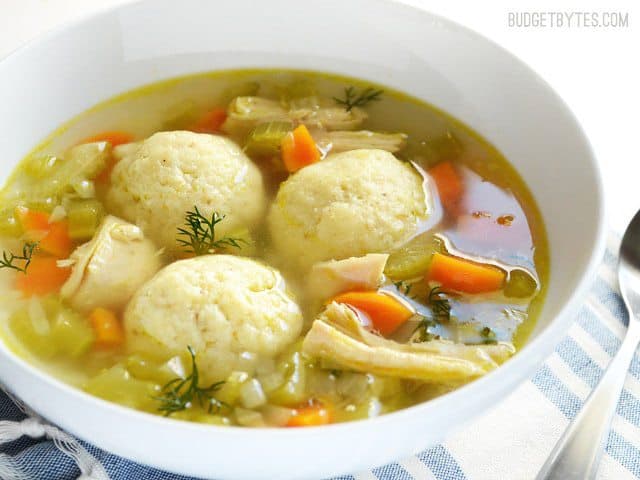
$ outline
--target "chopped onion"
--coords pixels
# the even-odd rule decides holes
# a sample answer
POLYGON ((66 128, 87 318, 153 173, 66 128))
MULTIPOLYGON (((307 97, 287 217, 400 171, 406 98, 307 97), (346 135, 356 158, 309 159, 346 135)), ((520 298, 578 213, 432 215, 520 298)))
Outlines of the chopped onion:
POLYGON ((57 222, 66 218, 67 214, 66 209, 61 205, 57 205, 53 210, 50 215, 49 218, 49 223, 57 222))
POLYGON ((369 381, 366 375, 355 373, 344 372, 336 381, 336 387, 338 392, 343 396, 353 400, 360 400, 367 392, 369 381))
POLYGON ((283 384, 285 380, 284 376, 282 372, 276 370, 274 372, 264 375, 260 375, 259 377, 263 390, 267 392, 271 392, 275 390, 283 384))
POLYGON ((254 378, 242 384, 240 391, 240 398, 243 406, 247 408, 254 408, 266 404, 267 400, 261 384, 257 379, 254 378))
POLYGON ((89 180, 79 180, 81 181, 76 181, 72 183, 73 190, 77 193, 79 197, 84 199, 91 198, 95 197, 95 186, 93 182, 89 180))
POLYGON ((261 413, 254 410, 244 409, 245 408, 235 407, 235 415, 237 423, 244 426, 253 427, 262 427, 266 426, 263 417, 261 413))
POLYGON ((263 417, 266 423, 271 426, 285 426, 294 414, 296 410, 280 406, 270 405, 266 405, 262 410, 263 417))
POLYGON ((50 331, 50 325, 45 311, 42 305, 39 300, 34 297, 32 297, 29 302, 28 309, 28 313, 33 327, 36 333, 40 335, 47 335, 50 331))

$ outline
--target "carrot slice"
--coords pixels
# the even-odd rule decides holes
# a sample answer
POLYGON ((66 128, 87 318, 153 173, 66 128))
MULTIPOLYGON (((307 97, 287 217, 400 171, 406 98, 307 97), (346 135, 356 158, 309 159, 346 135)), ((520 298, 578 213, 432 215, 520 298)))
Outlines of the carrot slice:
POLYGON ((57 266, 57 259, 53 257, 33 256, 25 274, 17 274, 15 287, 27 296, 35 295, 39 296, 57 292, 67 279, 71 272, 71 268, 61 268, 57 266))
POLYGON ((66 221, 58 221, 50 224, 50 227, 47 234, 39 241, 38 248, 42 251, 50 254, 58 258, 67 258, 71 253, 73 249, 73 243, 69 235, 68 222, 66 221))
POLYGON ((49 214, 39 211, 29 209, 25 207, 16 207, 16 215, 25 233, 26 239, 30 241, 38 241, 38 250, 48 253, 59 258, 65 258, 69 256, 73 248, 73 243, 69 235, 68 228, 68 223, 64 221, 49 223, 49 214))
POLYGON ((125 337, 123 328, 115 313, 110 310, 104 308, 98 307, 91 312, 89 318, 96 335, 96 346, 109 348, 121 345, 124 341, 125 337))
POLYGON ((108 142, 114 147, 118 145, 129 143, 134 140, 134 136, 128 132, 122 131, 106 131, 86 138, 80 142, 80 144, 87 143, 99 142, 104 141, 108 142))
POLYGON ((412 310, 395 298, 389 295, 376 291, 353 291, 340 294, 333 298, 333 301, 350 305, 366 314, 370 319, 374 328, 384 335, 388 335, 392 333, 396 330, 414 314, 412 310))
POLYGON ((281 151, 283 163, 289 172, 295 172, 304 167, 314 163, 320 160, 320 153, 317 148, 316 144, 307 128, 302 124, 286 135, 281 142, 281 151))
POLYGON ((44 232, 48 230, 50 226, 49 221, 49 213, 34 210, 21 206, 15 207, 15 215, 19 222, 24 232, 44 232))
POLYGON ((220 132, 220 130, 227 117, 226 109, 222 108, 217 108, 205 113, 193 126, 190 130, 199 133, 215 133, 220 132))
POLYGON ((68 222, 64 221, 49 223, 49 214, 39 211, 29 209, 25 207, 16 207, 16 215, 25 233, 26 239, 30 241, 38 241, 38 249, 43 252, 48 253, 59 258, 65 258, 69 256, 73 248, 73 243, 69 235, 68 228, 68 222))
POLYGON ((494 266, 476 263, 465 259, 439 253, 435 253, 432 258, 429 270, 426 276, 427 281, 432 281, 440 283, 443 288, 472 294, 477 293, 483 293, 495 291, 501 289, 504 283, 506 275, 504 271, 494 266))
POLYGON ((461 198, 464 190, 462 180, 459 174, 451 162, 441 162, 428 170, 428 174, 433 178, 436 184, 441 201, 444 207, 448 209, 455 209, 461 198))
POLYGON ((331 423, 331 418, 330 411, 326 408, 319 404, 304 407, 296 409, 294 415, 289 420, 287 424, 288 427, 304 427, 325 425, 331 423))

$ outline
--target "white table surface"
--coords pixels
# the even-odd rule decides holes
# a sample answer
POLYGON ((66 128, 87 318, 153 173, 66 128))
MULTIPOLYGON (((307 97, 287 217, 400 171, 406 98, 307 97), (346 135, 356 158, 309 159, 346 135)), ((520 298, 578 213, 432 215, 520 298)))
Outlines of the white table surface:
MULTIPOLYGON (((599 1, 587 0, 570 2, 565 0, 526 2, 500 2, 405 0, 470 27, 502 45, 525 61, 554 87, 571 108, 586 131, 601 165, 608 203, 607 208, 610 227, 621 232, 630 218, 640 207, 640 157, 638 143, 640 136, 640 93, 640 4, 637 0, 599 1), (507 19, 510 11, 540 11, 591 12, 618 11, 629 14, 629 26, 625 28, 596 29, 590 28, 510 28, 507 19)), ((0 0, 0 58, 41 33, 78 17, 129 0, 0 0)))

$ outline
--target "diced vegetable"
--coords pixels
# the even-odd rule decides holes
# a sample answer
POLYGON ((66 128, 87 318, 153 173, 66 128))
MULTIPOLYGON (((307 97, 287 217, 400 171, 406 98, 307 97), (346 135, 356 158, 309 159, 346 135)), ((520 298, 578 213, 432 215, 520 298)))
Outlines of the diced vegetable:
POLYGON ((253 81, 247 81, 249 82, 238 83, 234 82, 222 92, 218 100, 218 104, 227 104, 237 97, 252 97, 257 95, 260 89, 260 83, 253 81))
POLYGON ((34 255, 28 268, 26 273, 17 275, 15 285, 17 289, 27 296, 40 295, 57 292, 69 277, 71 269, 67 267, 62 268, 57 266, 57 258, 34 255))
POLYGON ((95 332, 96 338, 96 346, 106 348, 110 348, 117 347, 124 343, 125 336, 123 328, 115 313, 104 308, 99 307, 92 311, 89 318, 95 332))
POLYGON ((434 236, 428 233, 424 233, 414 238, 400 248, 392 252, 387 261, 384 273, 395 280, 402 280, 415 278, 424 274, 428 268, 434 253, 442 249, 441 242, 434 236))
MULTIPOLYGON (((46 232, 49 228, 49 214, 45 212, 35 210, 20 206, 15 208, 15 213, 24 232, 46 232)), ((29 238, 29 240, 34 240, 33 238, 29 238)))
POLYGON ((455 209, 463 195, 464 189, 462 179, 451 162, 442 162, 429 169, 428 174, 432 177, 436 184, 440 199, 443 206, 449 210, 455 209))
POLYGON ((220 132, 222 126, 226 119, 227 115, 225 108, 214 108, 201 116, 189 130, 199 133, 216 133, 220 132))
POLYGON ((0 235, 4 236, 8 236, 17 237, 21 235, 22 231, 21 225, 15 217, 15 213, 13 209, 7 209, 0 211, 0 235))
POLYGON ((293 128, 293 124, 289 121, 273 121, 260 124, 253 129, 246 142, 244 149, 247 154, 251 156, 274 156, 280 154, 280 147, 283 139, 293 128))
POLYGON ((74 200, 67 205, 68 232, 70 237, 75 240, 84 240, 89 239, 93 236, 104 216, 104 209, 101 202, 93 199, 85 200, 74 200))
POLYGON ((23 346, 36 356, 46 359, 58 354, 73 357, 77 357, 85 353, 90 347, 93 342, 93 332, 85 320, 73 311, 65 307, 54 297, 45 297, 41 299, 31 298, 28 307, 17 311, 10 317, 9 322, 10 329, 23 346))
POLYGON ((295 412, 287 423, 287 427, 304 427, 325 425, 331 423, 331 416, 329 410, 320 404, 315 404, 295 409, 295 412))
POLYGON ((464 382, 485 374, 510 357, 516 349, 510 344, 501 342, 491 345, 465 345, 442 340, 435 340, 419 343, 402 344, 376 335, 366 330, 360 323, 355 313, 346 306, 333 302, 314 322, 303 343, 303 352, 310 356, 335 362, 348 369, 378 375, 420 380, 437 383, 464 382))
POLYGON ((427 281, 439 283, 445 290, 452 290, 471 294, 491 292, 499 290, 503 287, 505 279, 505 272, 501 269, 492 265, 476 263, 466 259, 438 253, 435 253, 432 259, 431 264, 426 276, 427 281))
POLYGON ((236 407, 234 413, 238 424, 249 427, 262 427, 266 426, 264 419, 261 413, 254 410, 236 407))
POLYGON ((52 255, 58 258, 67 258, 73 249, 73 244, 69 234, 67 221, 62 221, 49 223, 49 214, 24 207, 16 207, 16 215, 25 233, 27 241, 38 242, 38 250, 52 255))
POLYGON ((242 405, 246 408, 254 408, 259 407, 267 403, 267 399, 260 383, 257 379, 253 378, 243 383, 240 389, 240 398, 242 405))
POLYGON ((347 151, 357 149, 380 149, 395 153, 403 149, 406 144, 407 135, 403 133, 384 133, 363 130, 359 131, 331 131, 322 133, 318 138, 318 142, 329 147, 332 153, 347 151))
POLYGON ((94 340, 94 335, 90 325, 86 321, 86 320, 70 309, 64 307, 54 316, 50 338, 56 345, 59 351, 73 357, 77 357, 89 350, 94 340))
POLYGON ((160 386, 152 382, 140 380, 133 377, 121 363, 105 370, 87 382, 84 386, 84 390, 98 397, 124 405, 149 411, 156 411, 157 406, 154 397, 159 394, 160 386))
POLYGON ((320 160, 320 153, 316 146, 315 142, 308 130, 304 125, 300 125, 289 133, 284 136, 281 143, 281 152, 283 161, 285 166, 289 172, 295 172, 304 167, 312 164, 320 160))
POLYGON ((136 353, 127 358, 125 362, 126 369, 135 377, 142 380, 148 380, 163 385, 177 377, 182 378, 186 378, 185 360, 180 356, 173 357, 167 360, 153 358, 146 354, 136 353))
POLYGON ((374 328, 383 335, 390 335, 401 325, 414 315, 413 310, 403 304, 403 303, 392 296, 378 291, 353 291, 340 294, 334 297, 333 301, 339 303, 347 304, 365 313, 370 319, 374 328))
POLYGON ((134 136, 129 132, 113 130, 114 131, 105 131, 87 138, 78 143, 80 144, 101 142, 106 142, 110 143, 112 147, 132 142, 134 140, 134 136))
POLYGON ((34 178, 40 179, 48 177, 61 159, 54 155, 46 155, 37 155, 29 158, 25 166, 25 170, 28 175, 34 178))
POLYGON ((306 380, 306 368, 302 354, 297 349, 297 344, 282 356, 283 360, 279 367, 284 373, 286 382, 269 394, 269 400, 279 405, 293 406, 299 404, 305 400, 306 394, 305 390, 306 380))
POLYGON ((28 309, 20 309, 12 314, 9 320, 9 327, 11 331, 20 343, 23 346, 32 354, 44 359, 52 357, 57 351, 55 344, 51 342, 47 334, 40 334, 31 319, 28 309))
POLYGON ((504 292, 507 297, 522 298, 526 298, 530 297, 536 293, 539 287, 538 283, 531 273, 523 269, 517 268, 510 271, 504 288, 504 292))

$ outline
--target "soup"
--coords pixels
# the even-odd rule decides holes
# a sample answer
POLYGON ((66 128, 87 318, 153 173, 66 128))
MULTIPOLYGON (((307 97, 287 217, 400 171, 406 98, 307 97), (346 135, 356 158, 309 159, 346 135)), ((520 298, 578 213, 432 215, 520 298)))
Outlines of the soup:
POLYGON ((513 356, 533 327, 543 299, 548 272, 548 254, 544 229, 536 204, 522 179, 501 154, 476 132, 432 106, 393 90, 354 79, 309 72, 250 70, 209 73, 170 80, 127 93, 87 111, 51 135, 19 164, 0 194, 1 220, 2 338, 15 353, 62 380, 95 396, 146 412, 194 422, 255 427, 310 426, 368 418, 426 401, 485 375, 513 356))

